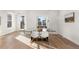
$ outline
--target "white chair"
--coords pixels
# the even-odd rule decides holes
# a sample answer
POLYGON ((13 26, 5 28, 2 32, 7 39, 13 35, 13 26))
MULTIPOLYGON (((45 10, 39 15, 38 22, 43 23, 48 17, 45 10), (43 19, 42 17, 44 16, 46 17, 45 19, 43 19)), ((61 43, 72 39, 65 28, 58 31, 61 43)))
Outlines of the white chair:
POLYGON ((31 37, 35 38, 39 37, 39 32, 35 31, 33 31, 32 30, 31 37))
POLYGON ((43 28, 41 32, 36 31, 32 31, 31 38, 31 40, 35 38, 46 39, 44 40, 48 41, 48 38, 49 34, 46 28, 43 28))
POLYGON ((42 39, 43 38, 47 38, 49 35, 50 34, 46 31, 42 31, 41 34, 42 39))

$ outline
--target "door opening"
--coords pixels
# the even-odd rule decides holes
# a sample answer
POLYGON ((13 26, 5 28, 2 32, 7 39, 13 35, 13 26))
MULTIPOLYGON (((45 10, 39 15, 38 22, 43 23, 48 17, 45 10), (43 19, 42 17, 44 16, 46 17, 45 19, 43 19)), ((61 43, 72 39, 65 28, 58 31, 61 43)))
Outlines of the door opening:
POLYGON ((25 26, 23 25, 25 25, 24 20, 24 16, 21 16, 20 27, 20 29, 24 29, 25 26))

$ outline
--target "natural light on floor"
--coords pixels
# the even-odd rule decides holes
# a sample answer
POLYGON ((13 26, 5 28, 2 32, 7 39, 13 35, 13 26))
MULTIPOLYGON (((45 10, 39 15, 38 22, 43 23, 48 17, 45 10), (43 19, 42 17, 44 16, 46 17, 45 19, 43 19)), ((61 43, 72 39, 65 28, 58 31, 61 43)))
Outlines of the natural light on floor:
MULTIPOLYGON (((16 39, 29 46, 35 49, 39 48, 38 47, 38 44, 34 43, 36 42, 31 43, 31 39, 21 35, 18 35, 16 38, 16 39)), ((46 47, 40 45, 41 50, 42 49, 45 49, 46 47)))

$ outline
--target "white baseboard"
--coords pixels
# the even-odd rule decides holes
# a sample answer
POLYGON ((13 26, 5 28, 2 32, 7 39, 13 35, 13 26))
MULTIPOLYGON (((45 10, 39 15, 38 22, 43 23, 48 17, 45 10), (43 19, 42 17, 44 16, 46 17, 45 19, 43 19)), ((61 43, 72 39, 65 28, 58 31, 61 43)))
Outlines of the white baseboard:
POLYGON ((62 34, 58 33, 65 38, 66 38, 71 41, 77 45, 79 45, 79 43, 66 36, 62 34))

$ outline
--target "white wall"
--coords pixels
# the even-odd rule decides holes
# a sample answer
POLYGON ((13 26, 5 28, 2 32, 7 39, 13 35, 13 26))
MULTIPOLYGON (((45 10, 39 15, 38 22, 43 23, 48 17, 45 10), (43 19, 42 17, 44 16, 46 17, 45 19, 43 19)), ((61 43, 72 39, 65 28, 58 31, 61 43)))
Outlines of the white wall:
POLYGON ((60 11, 59 17, 58 20, 58 27, 57 25, 58 29, 58 33, 69 39, 77 44, 79 44, 79 11, 73 11, 69 10, 71 11, 66 10, 62 11, 64 10, 60 11), (66 14, 70 13, 71 12, 75 12, 75 22, 73 23, 65 23, 65 19, 64 18, 66 14))
POLYGON ((27 18, 27 29, 30 30, 35 29, 37 24, 37 17, 40 16, 45 16, 47 18, 47 22, 49 20, 48 24, 47 24, 49 29, 53 30, 57 30, 56 26, 56 22, 57 14, 59 12, 52 10, 54 11, 48 10, 29 10, 31 11, 27 11, 27 15, 28 13, 27 18))
POLYGON ((0 36, 3 35, 7 34, 11 32, 15 31, 15 19, 14 21, 15 18, 13 12, 9 11, 10 12, 3 10, 5 11, 0 11, 1 20, 0 31, 0 36), (12 27, 11 28, 7 28, 7 16, 8 14, 12 14, 12 27))
POLYGON ((58 12, 53 10, 54 11, 50 10, 1 10, 0 13, 1 19, 1 23, 2 23, 0 27, 0 36, 3 35, 16 31, 20 30, 19 25, 19 19, 17 19, 17 17, 24 16, 25 16, 25 29, 30 31, 31 30, 35 29, 37 25, 37 17, 40 16, 45 16, 47 19, 48 20, 50 21, 47 23, 49 29, 54 30, 56 31, 57 29, 56 25, 57 27, 56 22, 58 12), (10 13, 11 13, 13 18, 12 20, 13 22, 12 23, 12 27, 11 28, 7 28, 7 14, 10 13))

